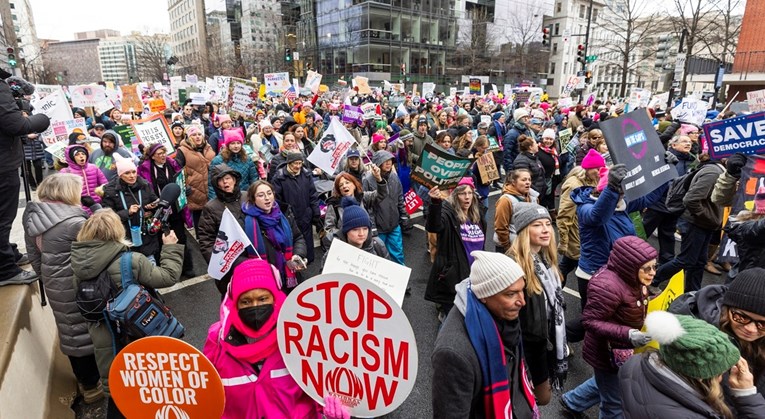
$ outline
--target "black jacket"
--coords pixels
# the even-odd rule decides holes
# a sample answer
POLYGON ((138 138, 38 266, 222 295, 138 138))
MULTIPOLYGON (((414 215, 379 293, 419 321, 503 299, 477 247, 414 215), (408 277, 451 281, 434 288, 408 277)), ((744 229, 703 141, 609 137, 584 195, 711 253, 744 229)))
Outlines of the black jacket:
POLYGON ((212 170, 212 186, 216 194, 216 198, 207 202, 200 217, 197 236, 201 252, 206 262, 209 263, 212 253, 213 248, 225 209, 227 208, 238 221, 244 229, 244 217, 242 214, 242 205, 246 200, 246 192, 241 191, 237 188, 231 193, 227 193, 218 187, 218 181, 224 176, 228 174, 234 177, 236 184, 238 184, 241 177, 241 174, 224 163, 213 167, 212 170))
POLYGON ((706 163, 693 178, 686 194, 683 199, 683 203, 686 208, 685 212, 682 214, 682 218, 697 227, 712 231, 720 229, 722 222, 722 206, 711 202, 711 195, 718 178, 724 171, 723 167, 718 163, 706 163))
POLYGON ((538 157, 527 152, 518 155, 513 162, 513 169, 527 169, 531 172, 532 178, 532 188, 537 191, 540 195, 539 199, 541 200, 546 193, 547 188, 545 178, 545 170, 541 162, 538 157))
MULTIPOLYGON (((12 94, 9 86, 4 80, 0 80, 0 156, 4 156, 0 161, 0 173, 18 169, 22 164, 24 157, 22 142, 20 136, 24 136, 31 133, 39 133, 47 129, 50 124, 49 118, 43 114, 31 115, 27 117, 22 114, 17 103, 12 94)), ((9 174, 2 176, 12 176, 9 174)))
POLYGON ((725 229, 730 239, 736 242, 739 259, 738 268, 739 272, 754 267, 765 267, 765 218, 759 218, 761 219, 738 222, 733 222, 728 224, 725 229))
MULTIPOLYGON (((145 222, 140 217, 141 211, 129 217, 129 207, 134 204, 139 204, 144 210, 144 217, 149 217, 146 213, 152 210, 146 210, 145 206, 157 200, 158 198, 147 181, 140 177, 136 177, 136 182, 132 185, 128 185, 118 177, 108 183, 104 187, 104 195, 101 203, 103 207, 112 208, 120 218, 126 231, 126 239, 131 240, 131 226, 142 226, 142 231, 146 233, 146 229, 141 224, 145 222), (140 191, 140 202, 138 201, 139 195, 140 191), (124 195, 124 206, 122 198, 124 195)), ((159 233, 152 235, 148 234, 142 234, 142 240, 143 244, 138 248, 133 248, 146 256, 158 256, 159 250, 159 233)))
POLYGON ((272 182, 276 196, 281 207, 283 203, 289 205, 293 213, 295 219, 302 232, 311 228, 312 221, 318 219, 320 215, 318 204, 318 197, 312 176, 306 169, 302 169, 298 175, 293 175, 288 172, 286 165, 277 170, 272 182))

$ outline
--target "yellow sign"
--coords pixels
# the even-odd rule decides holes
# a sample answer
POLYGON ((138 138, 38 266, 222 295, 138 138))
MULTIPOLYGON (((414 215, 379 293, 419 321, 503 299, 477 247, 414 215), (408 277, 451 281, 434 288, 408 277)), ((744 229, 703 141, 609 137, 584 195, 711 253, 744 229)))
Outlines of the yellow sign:
MULTIPOLYGON (((667 311, 672 302, 679 296, 683 294, 685 285, 684 276, 684 271, 680 271, 671 278, 667 286, 662 293, 657 296, 653 299, 649 301, 647 312, 650 313, 654 311, 667 311)), ((656 349, 660 348, 656 341, 652 341, 647 345, 640 348, 636 348, 635 353, 639 353, 644 351, 650 347, 656 349)))

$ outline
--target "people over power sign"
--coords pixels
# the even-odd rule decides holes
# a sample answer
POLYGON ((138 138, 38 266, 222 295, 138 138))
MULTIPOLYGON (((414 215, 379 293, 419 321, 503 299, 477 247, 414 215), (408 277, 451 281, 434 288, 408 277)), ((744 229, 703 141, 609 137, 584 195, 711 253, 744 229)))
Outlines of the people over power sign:
POLYGON ((288 370, 297 383, 315 400, 322 403, 325 396, 333 395, 349 407, 353 417, 377 417, 391 412, 405 400, 413 388, 417 373, 417 350, 414 334, 405 313, 388 294, 375 285, 359 277, 347 274, 323 274, 315 277, 301 284, 291 292, 282 308, 277 327, 278 344, 288 370))

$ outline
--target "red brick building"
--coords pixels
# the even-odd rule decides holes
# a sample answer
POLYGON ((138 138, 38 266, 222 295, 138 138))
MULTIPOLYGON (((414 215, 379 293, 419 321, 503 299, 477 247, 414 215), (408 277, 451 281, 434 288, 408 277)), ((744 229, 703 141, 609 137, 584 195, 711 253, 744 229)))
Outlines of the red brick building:
POLYGON ((729 86, 728 93, 728 98, 732 98, 738 92, 737 101, 746 101, 746 92, 751 91, 765 89, 765 32, 762 28, 762 24, 765 20, 765 0, 751 0, 747 2, 734 60, 732 74, 725 75, 725 83, 729 86))

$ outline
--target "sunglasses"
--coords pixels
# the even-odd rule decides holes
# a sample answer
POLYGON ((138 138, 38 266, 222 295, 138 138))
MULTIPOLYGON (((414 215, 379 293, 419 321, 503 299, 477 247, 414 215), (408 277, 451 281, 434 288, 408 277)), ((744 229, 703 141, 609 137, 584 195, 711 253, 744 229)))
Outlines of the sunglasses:
POLYGON ((658 270, 658 264, 655 264, 651 265, 639 268, 645 273, 648 274, 652 272, 652 271, 655 272, 658 270))
POLYGON ((765 332, 765 320, 755 320, 750 317, 742 312, 734 309, 730 309, 731 317, 734 322, 744 325, 748 325, 753 322, 759 332, 765 332))

